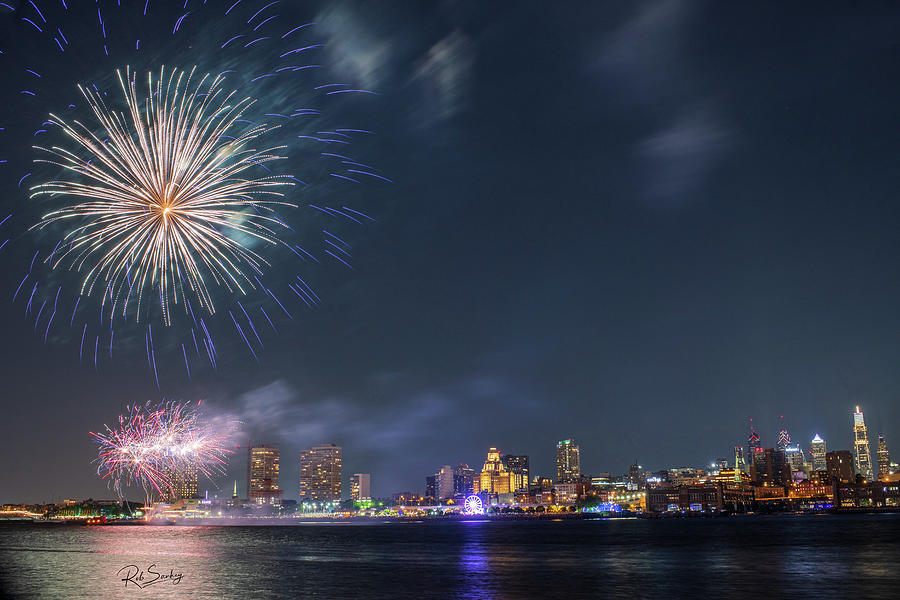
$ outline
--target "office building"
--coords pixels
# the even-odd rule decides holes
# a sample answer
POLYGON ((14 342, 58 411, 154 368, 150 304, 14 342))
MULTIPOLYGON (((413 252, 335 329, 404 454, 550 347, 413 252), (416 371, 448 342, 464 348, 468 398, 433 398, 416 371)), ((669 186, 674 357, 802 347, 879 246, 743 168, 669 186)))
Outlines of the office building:
POLYGON ((558 441, 556 454, 557 474, 557 482, 569 482, 578 480, 581 476, 580 453, 580 448, 572 438, 558 441))
POLYGON ((811 447, 812 469, 816 471, 822 471, 826 470, 825 456, 827 451, 826 448, 826 442, 817 433, 811 441, 811 447))
POLYGON ((491 447, 488 452, 487 459, 479 476, 473 483, 474 493, 507 494, 513 492, 513 476, 506 468, 501 459, 499 450, 495 447, 491 447))
POLYGON ((439 501, 453 498, 455 494, 454 483, 454 469, 449 465, 444 465, 440 470, 435 473, 435 499, 439 501))
POLYGON ((300 473, 299 496, 300 501, 321 502, 339 502, 342 498, 342 448, 333 444, 310 447, 301 453, 300 460, 300 473))
POLYGON ((512 491, 516 492, 529 489, 529 457, 526 455, 504 455, 502 458, 503 462, 507 469, 512 473, 513 479, 512 491))
POLYGON ((855 481, 854 464, 854 459, 852 453, 846 450, 826 452, 826 469, 828 481, 836 481, 842 483, 851 483, 855 481))
POLYGON ((877 453, 878 463, 878 476, 880 477, 891 474, 891 460, 884 436, 883 434, 878 434, 878 441, 877 453))
POLYGON ((803 470, 805 466, 805 461, 803 453, 799 445, 792 445, 786 447, 784 450, 785 459, 790 467, 791 472, 794 472, 803 470))
POLYGON ((355 501, 366 501, 372 499, 371 475, 367 473, 357 473, 352 475, 350 482, 351 488, 351 499, 355 501))
POLYGON ((163 501, 167 503, 173 503, 180 500, 195 499, 200 498, 199 487, 199 469, 194 465, 189 465, 184 468, 176 470, 169 467, 163 469, 165 480, 169 483, 169 487, 163 489, 163 501))
POLYGON ((454 489, 455 495, 467 496, 473 494, 475 476, 475 472, 468 464, 460 463, 454 470, 454 489))
POLYGON ((257 445, 248 448, 248 498, 250 502, 258 504, 279 504, 283 490, 279 490, 279 449, 270 445, 257 445))
POLYGON ((853 435, 856 472, 862 475, 866 480, 873 480, 873 473, 870 450, 866 427, 863 414, 857 405, 856 410, 853 414, 853 435))

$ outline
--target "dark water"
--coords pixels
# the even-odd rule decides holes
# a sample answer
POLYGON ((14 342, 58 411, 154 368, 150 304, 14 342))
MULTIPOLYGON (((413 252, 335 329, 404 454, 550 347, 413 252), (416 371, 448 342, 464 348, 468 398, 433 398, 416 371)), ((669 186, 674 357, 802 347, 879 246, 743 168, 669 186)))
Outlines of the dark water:
POLYGON ((719 519, 584 521, 443 522, 310 525, 287 527, 111 527, 0 526, 0 575, 6 597, 58 599, 161 598, 219 599, 302 598, 341 599, 373 598, 560 599, 619 597, 628 598, 900 598, 900 515, 854 516, 752 517, 719 519), (184 574, 179 584, 164 581, 145 588, 125 587, 117 570, 131 564, 184 574))

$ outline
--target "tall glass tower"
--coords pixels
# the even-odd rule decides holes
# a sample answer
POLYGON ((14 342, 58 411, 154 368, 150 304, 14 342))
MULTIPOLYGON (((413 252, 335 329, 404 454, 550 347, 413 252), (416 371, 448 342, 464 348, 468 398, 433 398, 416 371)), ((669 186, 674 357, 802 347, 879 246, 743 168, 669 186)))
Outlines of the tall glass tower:
POLYGON ((557 482, 569 482, 577 479, 581 476, 580 455, 580 449, 573 439, 560 440, 557 445, 556 461, 557 465, 557 482))
POLYGON ((812 440, 810 445, 813 470, 822 471, 826 471, 826 442, 817 433, 812 440))
POLYGON ((878 441, 877 455, 878 459, 878 475, 881 476, 890 474, 890 467, 891 461, 890 454, 887 447, 885 439, 883 434, 878 434, 878 441))
POLYGON ((869 443, 863 414, 857 405, 856 410, 853 414, 853 429, 856 472, 860 474, 868 480, 873 480, 873 473, 869 443))

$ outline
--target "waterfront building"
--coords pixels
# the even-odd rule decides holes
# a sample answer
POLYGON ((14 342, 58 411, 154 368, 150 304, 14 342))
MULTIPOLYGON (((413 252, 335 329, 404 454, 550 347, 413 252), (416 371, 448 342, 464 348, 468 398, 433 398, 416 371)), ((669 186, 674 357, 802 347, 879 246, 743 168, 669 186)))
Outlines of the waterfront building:
POLYGON ((279 448, 266 444, 248 447, 248 499, 251 503, 260 504, 279 504, 283 491, 279 489, 279 448))
POLYGON ((873 473, 870 450, 866 427, 863 414, 857 405, 856 410, 853 414, 853 428, 854 450, 856 462, 855 465, 856 471, 868 480, 873 480, 873 473))
POLYGON ((454 491, 455 495, 463 496, 467 496, 473 493, 474 486, 475 472, 468 464, 460 463, 454 470, 454 491))
POLYGON ((199 488, 199 469, 194 465, 187 465, 181 469, 174 469, 168 466, 163 469, 163 476, 170 486, 163 490, 163 502, 171 504, 180 500, 196 499, 200 497, 199 488))
POLYGON ((426 476, 425 486, 425 490, 424 497, 429 500, 433 502, 437 497, 436 484, 436 475, 426 476))
POLYGON ((454 480, 454 469, 449 465, 444 465, 440 470, 435 473, 435 499, 439 501, 455 497, 454 480))
POLYGON ((790 466, 787 461, 785 452, 777 450, 773 448, 757 449, 754 455, 754 462, 751 468, 751 479, 756 483, 763 486, 773 486, 784 485, 791 480, 790 466))
POLYGON ((878 441, 877 455, 878 461, 878 474, 879 478, 889 475, 891 472, 891 461, 890 456, 885 439, 883 434, 878 434, 878 441))
POLYGON ((812 469, 816 471, 822 471, 826 470, 825 456, 826 454, 826 441, 816 434, 811 442, 812 469))
POLYGON ((556 454, 557 474, 557 482, 569 482, 578 480, 581 476, 580 453, 580 447, 575 443, 574 439, 569 438, 558 442, 556 454))
POLYGON ((834 481, 848 483, 855 481, 854 462, 852 452, 845 450, 826 452, 826 470, 828 481, 834 481))
POLYGON ((513 477, 511 472, 507 470, 501 459, 499 450, 492 446, 489 450, 485 463, 478 479, 473 482, 474 493, 507 494, 513 492, 513 477))
POLYGON ((373 499, 371 484, 371 475, 367 473, 357 473, 352 475, 350 480, 351 488, 351 499, 355 501, 365 501, 373 499))
POLYGON ((302 452, 300 458, 300 472, 299 495, 300 501, 324 502, 339 502, 342 498, 342 448, 333 444, 310 447, 302 452))
POLYGON ((529 457, 526 455, 504 455, 502 459, 505 466, 512 474, 513 480, 512 491, 517 492, 527 490, 529 485, 529 457))

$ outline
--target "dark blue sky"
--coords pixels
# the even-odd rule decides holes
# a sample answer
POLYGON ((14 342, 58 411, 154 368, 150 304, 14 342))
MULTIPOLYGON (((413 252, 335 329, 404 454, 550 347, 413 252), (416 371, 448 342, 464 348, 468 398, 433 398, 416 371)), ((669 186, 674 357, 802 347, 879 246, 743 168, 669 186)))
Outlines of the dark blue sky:
MULTIPOLYGON (((364 195, 378 222, 356 236, 354 271, 333 269, 316 280, 323 303, 268 345, 258 364, 241 360, 219 374, 163 382, 161 393, 144 366, 108 365, 96 372, 73 361, 71 347, 44 343, 9 299, 22 271, 7 254, 0 296, 2 399, 0 502, 112 494, 95 476, 88 430, 112 421, 125 403, 170 397, 205 400, 214 409, 239 416, 247 436, 282 446, 283 489, 296 498, 299 452, 304 446, 332 442, 345 447, 345 473, 372 472, 377 495, 423 488, 424 477, 443 464, 480 463, 492 444, 505 452, 530 455, 535 474, 552 474, 556 440, 573 436, 581 445, 585 472, 624 472, 634 459, 653 469, 706 463, 746 443, 747 419, 754 417, 766 445, 774 444, 780 417, 801 445, 818 431, 832 449, 849 448, 852 406, 861 404, 873 435, 881 431, 899 453, 900 219, 896 141, 900 132, 900 9, 887 3, 801 6, 707 2, 317 3, 307 9, 328 49, 322 58, 337 75, 380 92, 353 110, 378 133, 365 149, 394 185, 365 187, 364 195)), ((4 195, 21 193, 10 168, 0 172, 4 195)), ((0 136, 4 156, 31 151, 0 136)), ((232 476, 243 477, 245 456, 237 453, 232 476)), ((15 41, 8 19, 0 28, 15 41)))

